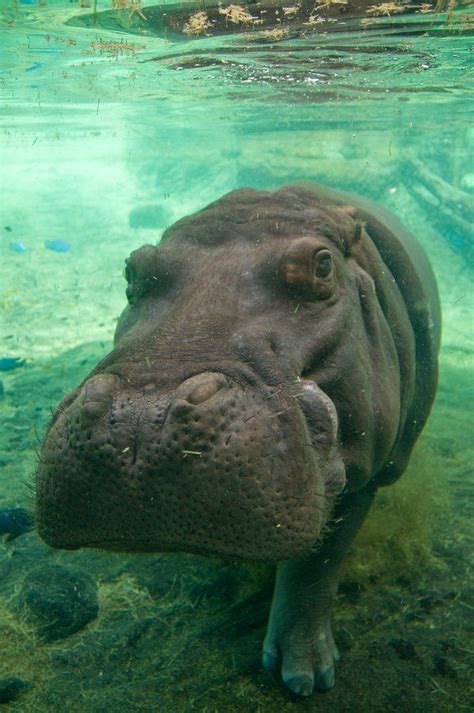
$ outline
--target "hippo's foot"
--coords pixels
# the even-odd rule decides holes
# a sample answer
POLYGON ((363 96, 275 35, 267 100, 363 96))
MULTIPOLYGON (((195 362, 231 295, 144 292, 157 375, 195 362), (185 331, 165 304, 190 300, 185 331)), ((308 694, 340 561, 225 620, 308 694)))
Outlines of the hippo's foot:
POLYGON ((332 634, 329 615, 322 620, 303 611, 279 611, 277 606, 272 612, 263 648, 263 666, 267 671, 276 672, 280 671, 284 684, 294 693, 301 696, 310 696, 314 689, 325 691, 333 687, 335 682, 335 662, 339 660, 339 653, 332 634))

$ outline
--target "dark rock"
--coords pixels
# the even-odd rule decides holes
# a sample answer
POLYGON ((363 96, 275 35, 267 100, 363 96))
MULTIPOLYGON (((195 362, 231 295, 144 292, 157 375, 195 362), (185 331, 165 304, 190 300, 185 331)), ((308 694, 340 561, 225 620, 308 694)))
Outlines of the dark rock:
POLYGON ((433 673, 436 674, 450 677, 451 678, 457 678, 457 673, 447 658, 436 653, 433 657, 433 673))
POLYGON ((28 690, 31 688, 31 684, 27 681, 25 681, 17 677, 0 678, 0 704, 8 703, 16 699, 19 694, 28 690))
POLYGON ((34 529, 34 525, 32 517, 27 511, 22 508, 11 508, 0 510, 0 535, 7 535, 6 540, 10 541, 23 534, 34 529))
POLYGON ((339 628, 334 633, 336 643, 338 648, 341 652, 345 652, 350 651, 354 644, 354 638, 351 633, 347 629, 339 628))
POLYGON ((340 595, 344 596, 345 600, 351 603, 356 603, 360 599, 361 593, 364 589, 360 583, 353 581, 345 580, 340 583, 338 591, 340 595))
POLYGON ((399 658, 403 660, 415 660, 419 658, 415 648, 411 642, 401 639, 392 639, 389 643, 395 650, 399 658))
POLYGON ((46 565, 34 569, 25 579, 20 595, 20 603, 26 611, 28 618, 37 626, 40 636, 46 641, 55 641, 66 637, 84 628, 88 623, 96 618, 98 612, 97 585, 92 577, 76 568, 66 567, 58 565, 46 565))

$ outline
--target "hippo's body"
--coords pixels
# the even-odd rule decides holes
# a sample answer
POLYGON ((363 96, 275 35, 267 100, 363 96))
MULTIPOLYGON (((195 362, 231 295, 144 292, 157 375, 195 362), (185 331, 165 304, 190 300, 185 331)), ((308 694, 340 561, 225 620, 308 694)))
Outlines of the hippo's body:
POLYGON ((237 190, 168 229, 158 247, 147 245, 132 253, 126 268, 128 305, 117 327, 115 348, 56 410, 43 446, 37 477, 37 518, 40 535, 52 546, 65 548, 92 547, 132 552, 186 551, 221 557, 279 561, 275 592, 263 656, 266 669, 279 669, 288 688, 302 695, 333 686, 337 650, 330 629, 330 608, 344 554, 370 505, 377 486, 393 482, 404 470, 413 446, 429 414, 436 388, 440 316, 434 276, 419 245, 393 218, 366 200, 319 186, 288 186, 275 191, 237 190))

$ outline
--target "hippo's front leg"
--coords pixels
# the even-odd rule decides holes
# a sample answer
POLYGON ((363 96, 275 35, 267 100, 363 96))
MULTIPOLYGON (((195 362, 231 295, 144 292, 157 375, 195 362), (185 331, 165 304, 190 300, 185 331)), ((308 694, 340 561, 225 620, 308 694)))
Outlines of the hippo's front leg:
POLYGON ((331 632, 330 613, 332 602, 337 590, 340 569, 346 552, 370 507, 373 499, 373 491, 364 490, 344 497, 336 509, 331 531, 327 536, 319 550, 301 558, 280 563, 277 570, 275 588, 267 632, 263 648, 263 664, 265 669, 274 672, 280 670, 284 684, 294 693, 304 696, 310 695, 314 689, 327 690, 335 684, 335 662, 340 658, 331 632))

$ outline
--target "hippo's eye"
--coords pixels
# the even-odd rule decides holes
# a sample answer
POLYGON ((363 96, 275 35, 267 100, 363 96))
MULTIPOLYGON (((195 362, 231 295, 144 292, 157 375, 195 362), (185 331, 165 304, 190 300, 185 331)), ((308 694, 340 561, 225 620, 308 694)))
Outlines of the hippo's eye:
POLYGON ((313 268, 313 273, 315 277, 320 278, 326 278, 330 276, 333 269, 333 265, 331 253, 327 250, 319 250, 314 257, 313 268))

